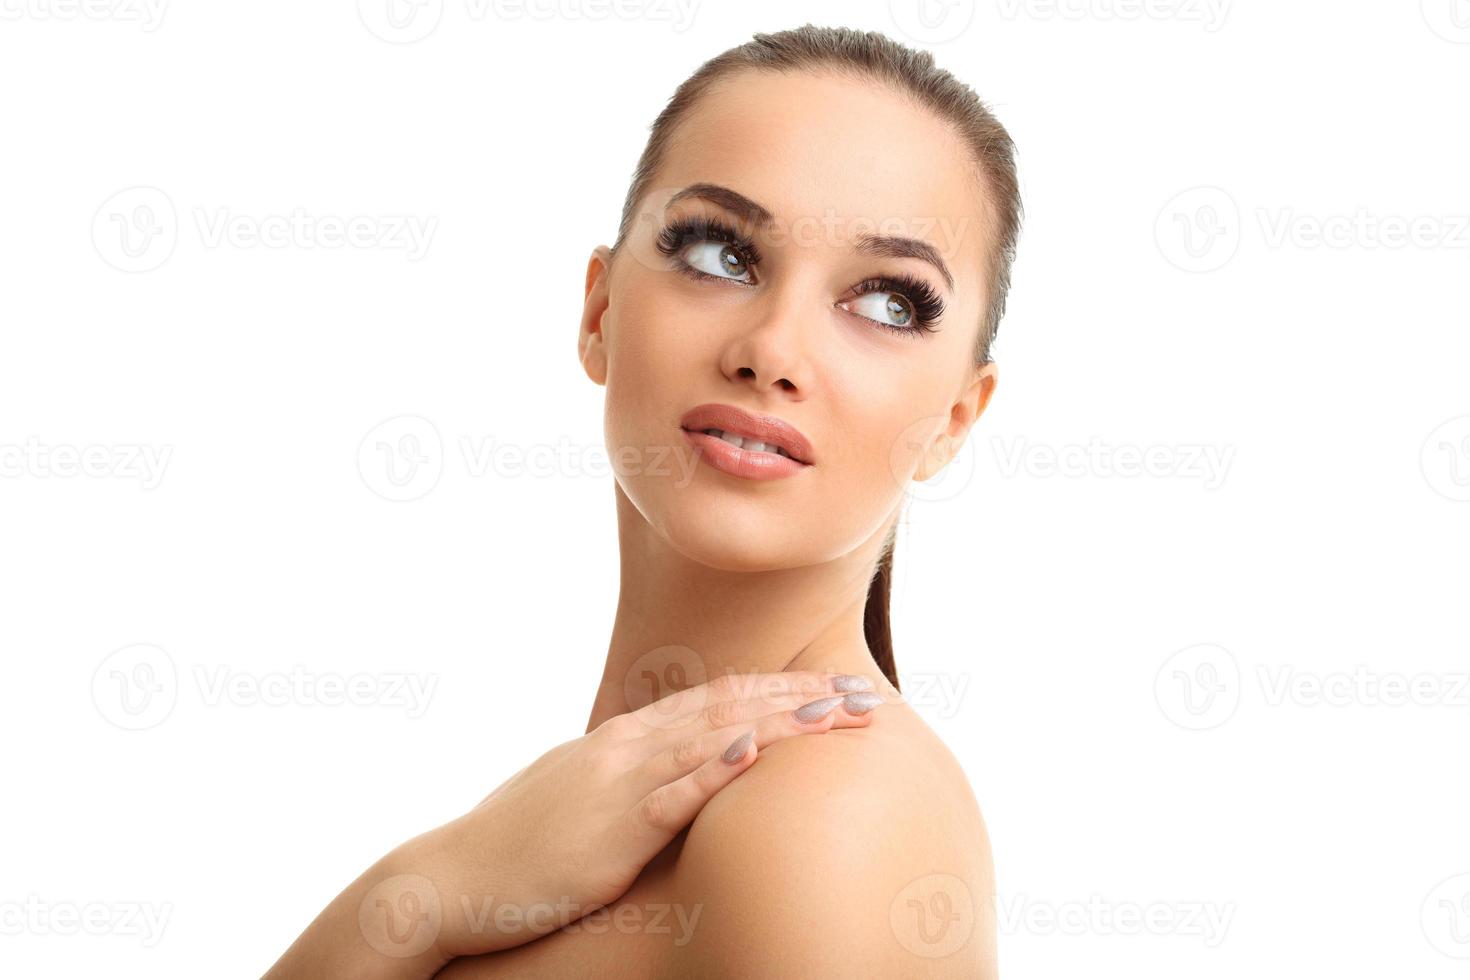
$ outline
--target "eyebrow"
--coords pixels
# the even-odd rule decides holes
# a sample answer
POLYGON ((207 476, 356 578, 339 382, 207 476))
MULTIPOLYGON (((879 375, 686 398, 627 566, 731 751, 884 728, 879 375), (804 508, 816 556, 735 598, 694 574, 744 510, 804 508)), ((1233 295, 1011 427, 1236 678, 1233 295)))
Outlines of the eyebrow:
MULTIPOLYGON (((954 279, 938 251, 926 241, 906 237, 864 234, 858 237, 855 248, 859 253, 896 258, 912 258, 924 261, 935 267, 951 291, 954 287, 954 279)), ((764 224, 772 221, 774 216, 767 208, 734 190, 717 184, 703 182, 690 185, 671 196, 665 207, 671 207, 684 199, 701 199, 724 209, 753 224, 764 224)))
POLYGON ((669 199, 666 206, 670 207, 682 200, 692 198, 705 200, 740 216, 751 223, 766 223, 772 221, 774 217, 770 211, 751 199, 727 187, 710 183, 695 183, 676 193, 669 199))
POLYGON ((857 250, 864 253, 897 258, 913 258, 923 260, 934 266, 944 279, 948 288, 953 292, 954 284, 953 277, 936 249, 927 242, 918 239, 890 236, 863 235, 858 238, 857 250))

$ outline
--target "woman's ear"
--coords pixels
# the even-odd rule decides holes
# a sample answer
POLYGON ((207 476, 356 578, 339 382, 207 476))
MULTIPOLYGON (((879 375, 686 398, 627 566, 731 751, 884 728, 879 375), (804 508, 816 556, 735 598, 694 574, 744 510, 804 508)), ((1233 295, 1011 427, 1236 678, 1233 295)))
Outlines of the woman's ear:
POLYGON ((924 453, 914 477, 916 481, 922 482, 934 476, 958 454, 973 426, 988 404, 998 380, 998 366, 992 361, 974 370, 971 379, 952 406, 947 425, 936 436, 928 451, 924 453))
POLYGON ((605 385, 607 376, 607 358, 603 326, 609 303, 609 280, 612 264, 612 252, 607 246, 599 245, 594 249, 587 266, 583 312, 579 328, 578 345, 579 359, 589 378, 599 385, 605 385))

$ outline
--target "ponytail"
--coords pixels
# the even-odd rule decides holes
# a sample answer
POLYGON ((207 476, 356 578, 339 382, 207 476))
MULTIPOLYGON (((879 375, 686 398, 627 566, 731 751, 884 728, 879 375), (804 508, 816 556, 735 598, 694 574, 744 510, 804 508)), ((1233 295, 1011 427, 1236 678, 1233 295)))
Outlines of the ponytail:
POLYGON ((895 690, 900 688, 895 662, 890 620, 890 608, 893 550, 897 525, 897 521, 890 527, 875 573, 870 583, 864 616, 864 632, 867 645, 874 661, 895 690))

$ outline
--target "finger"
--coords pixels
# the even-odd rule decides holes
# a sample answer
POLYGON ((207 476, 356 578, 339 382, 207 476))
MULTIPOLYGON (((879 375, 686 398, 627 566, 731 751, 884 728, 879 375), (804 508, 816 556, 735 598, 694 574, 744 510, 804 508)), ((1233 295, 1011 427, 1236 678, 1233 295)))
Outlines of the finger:
POLYGON ((787 671, 756 674, 732 673, 670 695, 630 713, 649 732, 679 727, 691 718, 712 705, 726 702, 778 697, 787 694, 805 694, 814 698, 826 693, 872 689, 872 681, 865 677, 825 671, 787 671))
POLYGON ((717 793, 752 765, 758 753, 754 730, 748 728, 745 733, 737 736, 720 751, 677 780, 656 786, 625 814, 622 840, 628 841, 637 853, 640 868, 662 850, 674 836, 690 824, 705 804, 717 793))
MULTIPOLYGON (((733 726, 746 726, 769 715, 791 711, 813 701, 834 695, 832 685, 815 690, 796 690, 772 696, 758 696, 743 700, 730 700, 711 703, 662 729, 648 733, 645 739, 649 747, 645 754, 647 758, 682 739, 706 733, 714 733, 733 726)), ((839 688, 837 695, 847 693, 839 688)))
POLYGON ((753 726, 747 722, 704 733, 686 735, 670 746, 652 756, 629 775, 634 791, 646 793, 691 774, 724 749, 741 731, 752 731, 757 749, 763 749, 777 741, 797 735, 818 734, 837 728, 858 728, 870 725, 874 709, 883 704, 883 697, 872 692, 856 692, 809 700, 800 706, 767 714, 755 720, 753 726))
MULTIPOLYGON (((661 754, 666 774, 676 777, 655 785, 628 814, 627 830, 645 864, 681 830, 689 825, 709 800, 752 764, 759 751, 769 744, 794 735, 823 733, 837 727, 863 727, 870 723, 873 710, 884 702, 882 697, 869 691, 817 699, 800 708, 769 715, 728 743, 724 742, 739 726, 687 740, 677 751, 661 754), (715 750, 724 745, 715 757, 702 757, 687 770, 680 772, 701 750, 715 750)), ((638 775, 657 779, 655 762, 638 775)))

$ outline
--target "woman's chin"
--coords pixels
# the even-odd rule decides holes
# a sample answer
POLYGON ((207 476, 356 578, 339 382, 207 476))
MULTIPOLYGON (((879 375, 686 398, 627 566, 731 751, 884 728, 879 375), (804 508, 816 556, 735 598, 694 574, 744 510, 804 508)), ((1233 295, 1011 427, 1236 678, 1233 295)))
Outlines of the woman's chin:
POLYGON ((716 494, 690 493, 688 488, 664 495, 649 508, 638 505, 648 522, 673 549, 693 561, 719 570, 756 572, 803 566, 817 560, 810 552, 814 543, 809 534, 795 534, 792 529, 805 523, 788 506, 773 499, 716 500, 716 494))

